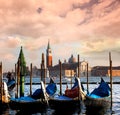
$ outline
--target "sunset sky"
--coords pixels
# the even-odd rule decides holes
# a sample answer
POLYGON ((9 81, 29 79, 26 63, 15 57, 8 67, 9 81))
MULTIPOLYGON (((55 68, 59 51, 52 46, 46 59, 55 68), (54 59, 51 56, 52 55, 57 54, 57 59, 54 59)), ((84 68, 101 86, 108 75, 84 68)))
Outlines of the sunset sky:
POLYGON ((72 53, 76 59, 78 54, 80 55, 80 60, 87 60, 90 66, 103 65, 109 65, 109 51, 112 55, 113 66, 120 66, 120 0, 0 0, 0 60, 3 64, 3 71, 10 71, 15 68, 13 67, 17 61, 19 54, 20 48, 22 45, 27 65, 29 66, 31 62, 39 68, 41 61, 41 54, 44 53, 46 54, 46 50, 49 39, 50 40, 51 50, 52 48, 53 61, 53 65, 57 64, 59 59, 63 62, 65 59, 68 60, 72 53))

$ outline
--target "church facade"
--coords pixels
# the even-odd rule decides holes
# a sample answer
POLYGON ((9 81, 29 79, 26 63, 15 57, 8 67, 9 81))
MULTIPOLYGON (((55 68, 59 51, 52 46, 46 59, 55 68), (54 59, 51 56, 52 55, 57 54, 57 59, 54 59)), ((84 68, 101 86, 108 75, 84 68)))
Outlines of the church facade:
MULTIPOLYGON (((75 57, 72 55, 71 56, 68 60, 68 61, 65 60, 62 64, 62 76, 66 77, 70 77, 73 76, 71 77, 77 76, 78 72, 78 62, 77 62, 75 57)), ((46 66, 49 72, 49 76, 53 77, 53 76, 55 77, 59 77, 60 71, 60 69, 59 64, 53 66, 52 64, 53 60, 52 55, 52 51, 50 46, 50 42, 48 40, 48 45, 46 51, 46 66)), ((87 75, 86 71, 87 73, 87 62, 85 61, 81 61, 80 63, 79 61, 80 69, 80 76, 85 76, 87 75)))

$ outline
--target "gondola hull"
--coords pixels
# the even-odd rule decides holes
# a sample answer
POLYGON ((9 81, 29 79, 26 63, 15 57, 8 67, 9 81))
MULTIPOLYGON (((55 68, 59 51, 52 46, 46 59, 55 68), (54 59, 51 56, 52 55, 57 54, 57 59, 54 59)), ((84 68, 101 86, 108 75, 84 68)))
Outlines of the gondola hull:
POLYGON ((57 94, 51 97, 50 96, 49 102, 50 108, 55 110, 58 111, 64 111, 62 110, 67 111, 75 111, 79 110, 80 112, 81 108, 82 96, 81 90, 82 91, 81 87, 81 83, 79 78, 75 78, 75 82, 73 87, 71 88, 73 89, 66 89, 66 93, 62 95, 57 94))
POLYGON ((52 99, 52 97, 49 101, 49 106, 50 104, 51 109, 60 110, 75 110, 76 108, 80 108, 80 100, 66 100, 52 99))
POLYGON ((32 111, 30 112, 34 111, 32 112, 37 111, 41 111, 45 110, 48 106, 48 100, 45 89, 43 82, 41 80, 41 92, 40 97, 36 99, 36 98, 32 96, 34 95, 30 96, 26 96, 17 98, 12 98, 10 99, 10 103, 9 104, 11 109, 15 110, 26 111, 32 111))
POLYGON ((58 114, 59 113, 65 114, 70 113, 68 114, 77 113, 81 111, 81 101, 77 99, 73 100, 75 99, 65 99, 67 98, 63 99, 64 96, 60 96, 62 95, 58 96, 58 98, 50 98, 49 100, 49 104, 51 109, 56 110, 54 111, 58 114))
POLYGON ((41 100, 27 101, 21 101, 11 100, 9 104, 11 109, 14 110, 27 111, 41 111, 46 110, 46 109, 48 106, 49 105, 45 102, 47 101, 41 100))
POLYGON ((86 100, 83 102, 85 102, 86 110, 86 115, 92 115, 90 114, 99 115, 104 115, 110 107, 110 97, 100 98, 99 100, 97 97, 97 99, 89 97, 86 97, 86 100))
POLYGON ((110 107, 110 103, 112 101, 109 99, 111 99, 110 96, 102 98, 92 98, 88 96, 86 96, 86 100, 84 101, 87 108, 91 108, 90 109, 92 108, 96 109, 94 108, 98 109, 109 108, 110 107))
POLYGON ((101 82, 98 87, 93 90, 90 94, 86 95, 86 99, 84 101, 86 108, 87 111, 90 111, 87 113, 90 113, 94 111, 95 112, 101 111, 105 111, 109 108, 110 108, 111 103, 110 88, 108 84, 101 78, 101 82))

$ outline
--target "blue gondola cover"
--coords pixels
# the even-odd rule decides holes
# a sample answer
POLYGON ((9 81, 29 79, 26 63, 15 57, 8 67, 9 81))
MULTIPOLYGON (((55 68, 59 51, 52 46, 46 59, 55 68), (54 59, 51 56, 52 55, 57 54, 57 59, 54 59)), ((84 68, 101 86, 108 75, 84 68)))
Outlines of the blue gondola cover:
POLYGON ((96 98, 99 97, 105 97, 110 95, 110 90, 111 90, 108 84, 101 78, 101 82, 99 86, 97 87, 99 88, 95 88, 91 93, 89 96, 96 97, 96 98))

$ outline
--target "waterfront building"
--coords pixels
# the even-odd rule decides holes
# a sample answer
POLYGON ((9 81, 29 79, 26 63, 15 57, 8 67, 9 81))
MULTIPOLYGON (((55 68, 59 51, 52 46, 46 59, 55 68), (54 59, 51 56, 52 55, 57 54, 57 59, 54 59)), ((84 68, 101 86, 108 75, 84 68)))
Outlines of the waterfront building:
MULTIPOLYGON (((77 75, 78 74, 77 70, 78 72, 78 62, 77 62, 75 57, 72 55, 71 56, 68 60, 68 61, 65 60, 62 64, 62 76, 67 77, 71 77, 72 75, 72 77, 77 75)), ((52 64, 53 60, 52 57, 52 51, 50 46, 50 42, 48 40, 48 45, 46 51, 46 66, 49 72, 49 76, 52 76, 59 77, 60 71, 59 64, 53 66, 52 64)), ((87 62, 85 61, 81 61, 80 63, 80 67, 81 71, 80 69, 81 73, 80 71, 80 76, 82 76, 82 77, 87 75, 86 70, 87 72, 87 62)), ((89 73, 90 75, 90 72, 89 73)))
MULTIPOLYGON (((91 70, 91 76, 99 76, 97 77, 102 76, 109 76, 110 74, 110 67, 108 66, 94 66, 91 70)), ((112 67, 112 74, 113 78, 115 76, 120 76, 120 66, 116 66, 118 67, 112 67)))
MULTIPOLYGON (((72 55, 71 56, 68 60, 68 62, 65 60, 62 64, 62 76, 67 77, 71 77, 78 76, 78 62, 77 62, 75 57, 72 55)), ((87 75, 87 62, 85 61, 81 61, 80 63, 79 61, 80 69, 80 77, 86 77, 87 75)), ((59 64, 58 64, 54 66, 49 69, 49 72, 50 76, 59 77, 60 73, 60 69, 59 64)), ((89 76, 90 74, 90 68, 89 70, 89 76)))

